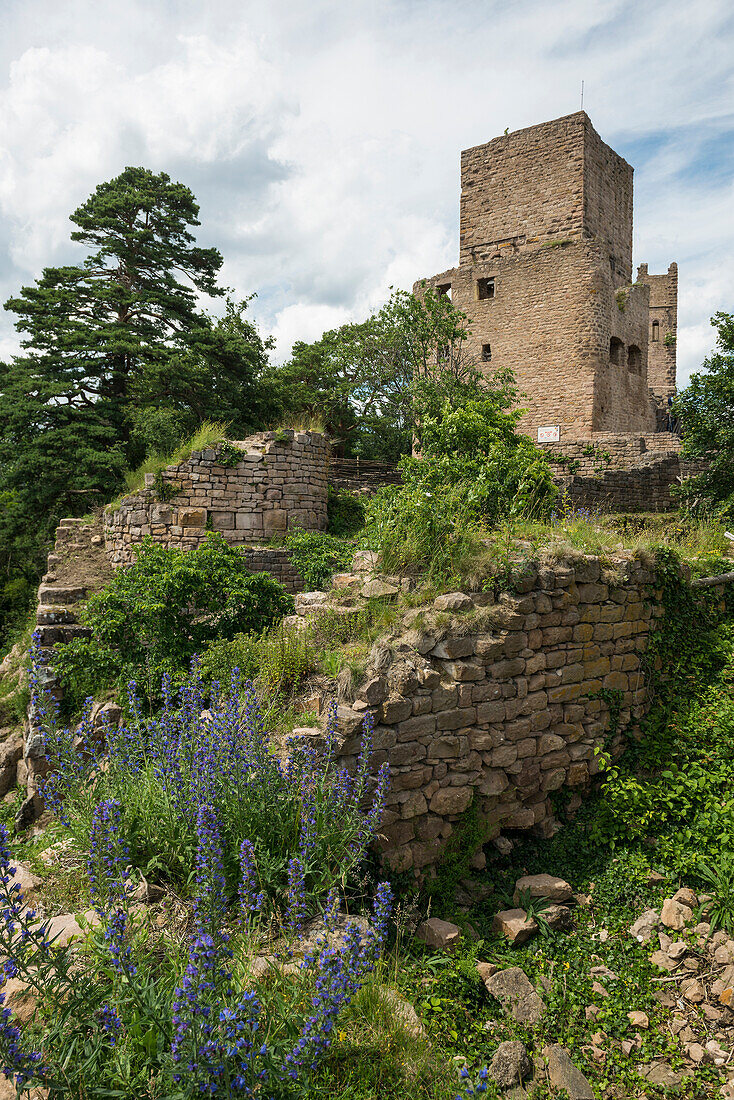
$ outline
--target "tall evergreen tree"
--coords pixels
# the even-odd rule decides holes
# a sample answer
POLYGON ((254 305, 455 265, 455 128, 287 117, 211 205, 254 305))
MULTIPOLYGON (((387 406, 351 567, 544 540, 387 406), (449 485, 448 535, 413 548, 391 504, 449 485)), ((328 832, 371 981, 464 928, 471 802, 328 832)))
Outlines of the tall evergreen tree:
POLYGON ((165 449, 206 419, 227 419, 238 432, 254 426, 262 412, 257 378, 267 362, 266 346, 243 315, 245 304, 229 303, 224 319, 216 323, 199 308, 200 296, 221 297, 225 291, 216 281, 223 261, 218 249, 197 247, 191 229, 199 225, 199 208, 191 191, 164 173, 155 174, 145 168, 126 168, 118 177, 101 185, 72 215, 72 239, 89 250, 79 265, 45 269, 40 279, 5 304, 15 314, 24 352, 8 364, 0 364, 0 490, 5 500, 0 526, 0 617, 3 609, 2 583, 9 584, 16 600, 18 576, 32 580, 41 562, 43 546, 61 514, 82 513, 115 494, 127 465, 137 465, 148 449, 165 449))

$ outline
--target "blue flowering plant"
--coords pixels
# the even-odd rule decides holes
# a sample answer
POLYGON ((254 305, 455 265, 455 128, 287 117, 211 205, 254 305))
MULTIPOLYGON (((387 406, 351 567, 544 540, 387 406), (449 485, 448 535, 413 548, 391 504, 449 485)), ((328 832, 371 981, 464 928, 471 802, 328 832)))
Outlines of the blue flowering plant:
POLYGON ((202 806, 211 806, 222 824, 223 874, 231 894, 241 886, 252 899, 251 919, 301 905, 310 912, 337 882, 344 886, 352 870, 360 863, 378 828, 388 787, 388 766, 372 771, 372 716, 365 716, 359 757, 351 775, 337 759, 337 707, 329 710, 324 746, 319 749, 295 739, 276 754, 251 682, 242 682, 236 668, 226 692, 214 683, 208 709, 196 660, 182 688, 175 694, 166 675, 162 683, 163 708, 155 717, 144 717, 133 682, 128 686, 129 721, 121 728, 92 729, 90 699, 82 722, 76 730, 60 728, 52 701, 44 698, 38 680, 39 653, 36 648, 32 692, 37 719, 44 733, 52 770, 42 784, 42 795, 82 847, 90 843, 97 804, 108 799, 119 803, 119 825, 133 865, 185 892, 194 888, 197 842, 197 823, 202 806))
POLYGON ((130 869, 119 801, 102 799, 95 810, 88 867, 96 918, 73 951, 55 946, 49 925, 27 909, 14 876, 6 833, 0 828, 0 948, 7 956, 2 985, 21 976, 38 998, 35 1019, 22 1028, 6 1004, 0 1013, 0 1073, 13 1080, 20 1096, 38 1084, 48 1089, 49 1100, 59 1097, 95 1098, 152 1096, 164 1100, 191 1100, 195 1097, 294 1098, 309 1094, 309 1082, 334 1042, 338 1017, 367 979, 378 961, 391 916, 392 896, 388 882, 377 886, 371 920, 339 918, 339 890, 330 889, 316 935, 310 937, 299 962, 292 935, 303 930, 302 867, 291 869, 292 903, 288 912, 289 934, 271 941, 268 959, 255 955, 261 939, 253 927, 253 914, 262 899, 252 892, 248 847, 243 846, 243 879, 235 899, 230 896, 224 871, 220 823, 213 805, 203 802, 197 813, 194 904, 190 932, 183 946, 171 935, 151 949, 144 921, 136 920, 130 897, 130 869))

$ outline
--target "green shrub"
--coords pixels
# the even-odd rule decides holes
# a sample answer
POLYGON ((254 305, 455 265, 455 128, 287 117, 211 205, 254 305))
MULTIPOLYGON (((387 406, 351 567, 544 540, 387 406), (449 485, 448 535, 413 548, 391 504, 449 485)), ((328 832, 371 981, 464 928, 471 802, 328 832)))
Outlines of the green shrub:
POLYGON ((329 485, 328 492, 328 530, 331 535, 341 538, 347 538, 355 536, 364 526, 365 518, 365 506, 364 501, 348 491, 338 490, 329 485))
POLYGON ((71 705, 79 706, 85 697, 107 687, 122 686, 130 679, 135 679, 149 703, 158 698, 158 684, 164 671, 176 679, 186 672, 192 657, 216 638, 232 638, 237 634, 261 632, 293 610, 293 600, 273 577, 265 573, 249 573, 243 555, 218 534, 210 533, 201 546, 188 552, 160 547, 148 539, 141 545, 135 564, 117 573, 110 584, 89 599, 82 619, 93 631, 92 640, 76 641, 57 649, 53 660, 71 705))
POLYGON ((233 672, 237 668, 244 679, 252 680, 261 695, 268 698, 278 695, 291 695, 316 668, 316 655, 310 635, 306 630, 286 626, 281 623, 272 630, 260 635, 238 633, 231 639, 215 640, 202 655, 201 663, 202 675, 205 681, 218 681, 224 688, 229 682, 233 672))
POLYGON ((346 570, 350 566, 354 551, 354 545, 333 535, 296 529, 286 536, 281 544, 289 551, 291 562, 303 577, 307 590, 317 590, 327 587, 334 573, 346 570))
POLYGON ((426 415, 421 422, 421 456, 401 459, 403 486, 383 488, 367 505, 366 525, 369 544, 381 554, 383 568, 392 571, 422 571, 434 578, 447 578, 460 571, 462 559, 476 552, 484 528, 493 527, 507 517, 544 518, 550 516, 557 494, 546 456, 526 437, 515 432, 521 411, 507 412, 502 391, 468 400, 456 409, 447 404, 435 415, 426 415))

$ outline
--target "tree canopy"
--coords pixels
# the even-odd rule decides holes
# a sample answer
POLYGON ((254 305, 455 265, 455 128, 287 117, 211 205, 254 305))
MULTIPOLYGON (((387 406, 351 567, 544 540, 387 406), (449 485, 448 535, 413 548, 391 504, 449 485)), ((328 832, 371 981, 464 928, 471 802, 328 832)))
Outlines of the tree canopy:
POLYGON ((695 509, 713 508, 729 518, 734 518, 734 314, 719 312, 711 319, 717 333, 715 350, 703 363, 704 371, 692 375, 689 385, 676 399, 674 410, 681 419, 683 434, 683 454, 685 458, 705 460, 706 468, 687 482, 683 490, 689 506, 695 509))

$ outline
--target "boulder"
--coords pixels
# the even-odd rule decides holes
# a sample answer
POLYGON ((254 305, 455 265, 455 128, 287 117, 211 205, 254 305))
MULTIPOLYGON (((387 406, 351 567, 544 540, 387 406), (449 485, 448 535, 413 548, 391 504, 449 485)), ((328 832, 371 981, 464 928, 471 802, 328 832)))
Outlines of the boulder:
POLYGON ((691 908, 681 902, 674 899, 666 899, 663 904, 661 912, 661 922, 667 927, 679 931, 683 930, 687 923, 691 921, 693 917, 693 913, 691 908))
POLYGON ((416 939, 428 946, 444 951, 452 951, 457 947, 461 937, 460 928, 453 923, 432 917, 420 924, 416 933, 416 939))
POLYGON ((566 902, 574 900, 574 893, 572 887, 564 880, 548 874, 538 874, 540 875, 524 876, 517 880, 513 896, 513 901, 515 905, 521 904, 521 895, 528 890, 530 898, 544 898, 554 902, 566 902))
POLYGON ((532 1026, 539 1022, 545 1011, 545 1004, 523 971, 518 967, 511 967, 496 972, 485 983, 488 992, 499 1000, 506 1014, 517 1022, 532 1026))
POLYGON ((629 931, 631 935, 641 943, 646 944, 650 941, 655 930, 659 927, 660 921, 660 915, 653 909, 648 909, 630 926, 629 931))
POLYGON ((680 903, 694 910, 699 904, 698 898, 694 891, 686 887, 682 887, 674 894, 672 900, 680 903))
POLYGON ((24 899, 28 903, 41 885, 43 880, 30 871, 24 864, 17 862, 10 862, 9 869, 13 876, 13 883, 19 885, 24 899))
POLYGON ((352 572, 369 572, 376 568, 378 560, 378 556, 376 552, 367 550, 358 550, 354 556, 351 565, 352 572))
POLYGON ((413 1006, 398 993, 394 988, 387 986, 379 986, 380 1001, 390 1009, 394 1018, 408 1034, 417 1039, 425 1038, 425 1029, 413 1006))
POLYGON ((474 606, 473 602, 470 597, 461 592, 445 593, 435 599, 433 605, 434 609, 438 611, 455 611, 468 610, 474 606))
POLYGON ((489 1075, 502 1090, 522 1083, 523 1079, 529 1076, 532 1071, 532 1063, 525 1047, 521 1041, 504 1041, 499 1046, 489 1067, 489 1075))
POLYGON ((538 932, 538 925, 534 919, 528 917, 524 910, 518 908, 499 912, 494 916, 492 924, 492 932, 497 935, 502 936, 514 944, 520 945, 528 940, 538 932))
POLYGON ((374 577, 361 585, 360 594, 363 598, 391 598, 397 596, 401 590, 398 587, 378 577, 374 577))
POLYGON ((565 1091, 570 1100, 594 1100, 594 1093, 591 1085, 582 1072, 573 1064, 566 1049, 559 1045, 555 1044, 545 1048, 544 1053, 547 1061, 548 1073, 551 1083, 556 1089, 565 1091))

